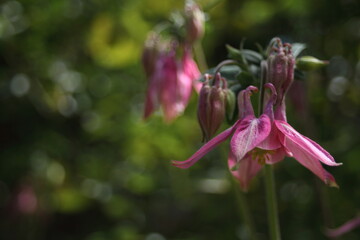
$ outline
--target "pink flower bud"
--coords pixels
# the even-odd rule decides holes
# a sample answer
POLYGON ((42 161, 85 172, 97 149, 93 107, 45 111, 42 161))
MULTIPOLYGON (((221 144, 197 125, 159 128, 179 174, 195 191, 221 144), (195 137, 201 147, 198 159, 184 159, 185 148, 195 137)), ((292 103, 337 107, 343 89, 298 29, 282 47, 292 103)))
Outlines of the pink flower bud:
POLYGON ((190 44, 194 43, 194 42, 202 37, 204 33, 204 26, 205 18, 204 14, 197 4, 191 0, 187 0, 189 1, 186 1, 185 9, 186 23, 187 39, 190 44))
POLYGON ((208 141, 216 132, 220 126, 223 121, 225 116, 226 106, 226 102, 227 88, 225 79, 221 78, 219 72, 215 77, 212 87, 210 84, 210 75, 205 75, 206 80, 200 92, 198 108, 198 119, 203 135, 203 141, 208 141))
POLYGON ((279 39, 276 46, 274 46, 267 60, 267 82, 272 83, 274 86, 278 95, 277 100, 275 104, 280 104, 294 79, 294 74, 295 60, 292 54, 291 49, 291 45, 286 43, 284 45, 279 39))

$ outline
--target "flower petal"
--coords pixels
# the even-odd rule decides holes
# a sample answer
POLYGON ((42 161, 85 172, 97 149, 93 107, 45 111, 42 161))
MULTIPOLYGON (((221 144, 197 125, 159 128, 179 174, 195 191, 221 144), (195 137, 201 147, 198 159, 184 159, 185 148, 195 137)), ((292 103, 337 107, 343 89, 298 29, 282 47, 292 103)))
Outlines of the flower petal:
POLYGON ((179 95, 178 69, 175 57, 175 53, 169 53, 169 56, 166 56, 163 65, 162 71, 160 72, 160 76, 162 80, 161 85, 161 91, 160 98, 165 117, 165 121, 169 123, 170 122, 183 112, 185 107, 183 102, 179 101, 179 95))
POLYGON ((270 154, 268 158, 267 160, 266 158, 266 164, 274 164, 278 162, 283 160, 285 158, 286 154, 286 152, 284 148, 280 148, 275 150, 274 149, 274 153, 270 154))
POLYGON ((253 149, 268 137, 271 129, 271 123, 269 117, 264 114, 257 118, 252 117, 254 116, 249 116, 242 120, 233 137, 232 137, 230 145, 233 153, 237 160, 240 161, 247 153, 253 149))
POLYGON ((179 67, 178 69, 177 76, 177 98, 178 102, 182 104, 184 106, 183 108, 185 109, 190 99, 192 91, 192 79, 185 73, 183 69, 179 67))
POLYGON ((242 189, 242 190, 247 191, 249 184, 252 179, 260 170, 262 166, 258 162, 258 161, 252 159, 251 154, 247 154, 244 158, 240 163, 237 163, 236 159, 230 148, 228 163, 228 164, 230 171, 234 177, 238 180, 242 189), (239 164, 239 166, 236 170, 232 171, 231 169, 232 169, 237 165, 235 164, 239 164))
POLYGON ((285 139, 288 149, 292 152, 293 156, 298 162, 311 171, 321 179, 328 185, 337 187, 336 181, 335 180, 333 176, 323 168, 319 160, 313 157, 314 156, 305 150, 306 149, 299 148, 297 144, 288 138, 285 139))
POLYGON ((283 147, 280 141, 279 136, 279 131, 274 124, 276 123, 272 123, 271 131, 270 132, 267 138, 258 145, 257 147, 261 149, 268 150, 273 150, 278 149, 283 147))
POLYGON ((325 164, 331 166, 338 166, 343 164, 341 163, 336 163, 333 157, 325 150, 319 145, 315 142, 299 133, 287 123, 283 121, 275 121, 276 127, 283 133, 285 137, 285 141, 284 145, 294 154, 293 150, 297 148, 310 156, 308 157, 315 160, 313 161, 320 161, 325 164), (291 150, 289 144, 293 145, 291 150))
POLYGON ((238 125, 239 121, 237 121, 234 125, 221 133, 212 139, 204 145, 194 154, 188 159, 184 161, 172 161, 172 164, 177 167, 182 168, 188 168, 190 167, 209 152, 222 142, 226 140, 234 131, 238 125))

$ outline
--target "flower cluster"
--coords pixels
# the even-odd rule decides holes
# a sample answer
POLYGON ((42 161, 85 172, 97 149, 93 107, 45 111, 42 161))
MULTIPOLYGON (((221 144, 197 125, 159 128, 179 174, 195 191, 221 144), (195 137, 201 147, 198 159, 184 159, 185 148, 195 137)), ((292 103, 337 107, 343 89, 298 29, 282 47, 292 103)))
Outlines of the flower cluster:
POLYGON ((300 164, 307 168, 327 184, 331 186, 337 186, 334 177, 323 168, 321 163, 331 166, 338 166, 333 157, 325 150, 315 142, 296 131, 292 126, 287 123, 285 109, 285 95, 294 79, 294 71, 295 61, 291 51, 291 45, 287 44, 282 44, 278 39, 271 50, 267 61, 262 61, 262 74, 266 83, 262 87, 267 90, 264 102, 264 108, 261 115, 256 118, 250 98, 252 94, 258 91, 258 88, 254 86, 249 86, 238 94, 238 104, 239 118, 234 125, 221 133, 200 148, 195 154, 185 161, 173 161, 173 165, 182 168, 186 168, 190 167, 210 151, 222 142, 231 137, 228 161, 229 168, 234 177, 238 179, 243 190, 247 190, 251 179, 257 174, 264 164, 273 164, 283 160, 286 156, 295 158, 300 164))
MULTIPOLYGON (((177 34, 163 37, 159 34, 154 32, 150 33, 146 41, 142 57, 142 61, 148 83, 144 112, 144 119, 148 118, 161 104, 164 114, 165 122, 171 122, 184 111, 189 101, 193 86, 198 93, 201 87, 201 83, 198 80, 201 74, 192 56, 192 46, 194 42, 201 38, 203 34, 204 17, 202 12, 196 4, 192 2, 188 2, 185 7, 185 15, 183 28, 185 29, 186 35, 181 37, 177 34)), ((177 26, 177 32, 180 33, 181 29, 177 26)))

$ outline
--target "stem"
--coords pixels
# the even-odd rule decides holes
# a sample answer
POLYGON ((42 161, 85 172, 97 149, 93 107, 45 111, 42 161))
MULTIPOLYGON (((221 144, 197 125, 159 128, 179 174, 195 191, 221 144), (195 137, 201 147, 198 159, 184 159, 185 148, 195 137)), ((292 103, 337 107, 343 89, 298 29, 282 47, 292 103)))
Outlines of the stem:
MULTIPOLYGON (((277 199, 276 198, 275 182, 273 170, 273 166, 269 164, 265 164, 264 168, 265 176, 266 199, 268 212, 268 221, 270 233, 270 240, 281 240, 280 231, 280 227, 278 215, 277 199)), ((259 106, 258 110, 259 116, 263 113, 264 99, 264 89, 263 85, 265 84, 266 78, 267 66, 265 61, 261 61, 261 72, 260 87, 259 106)))
POLYGON ((205 56, 204 51, 202 47, 202 45, 200 41, 196 41, 194 45, 194 52, 199 65, 200 70, 202 73, 206 71, 208 68, 205 56))
POLYGON ((223 66, 228 65, 238 65, 237 61, 229 59, 227 60, 225 60, 221 62, 216 66, 214 76, 218 75, 217 74, 223 66))
POLYGON ((224 0, 213 0, 215 1, 211 2, 203 7, 204 12, 208 12, 209 11, 213 8, 215 7, 223 1, 224 0))
POLYGON ((268 212, 268 220, 270 231, 271 240, 279 240, 281 239, 280 230, 280 226, 278 216, 278 211, 276 195, 275 187, 275 183, 273 171, 273 166, 268 164, 265 164, 265 180, 266 196, 268 212))
POLYGON ((253 219, 249 210, 250 209, 245 195, 241 192, 239 187, 237 183, 234 181, 233 177, 229 175, 231 178, 231 182, 233 186, 234 191, 237 202, 238 210, 239 208, 239 213, 243 221, 244 221, 249 239, 254 240, 258 240, 256 233, 255 227, 254 226, 253 219))

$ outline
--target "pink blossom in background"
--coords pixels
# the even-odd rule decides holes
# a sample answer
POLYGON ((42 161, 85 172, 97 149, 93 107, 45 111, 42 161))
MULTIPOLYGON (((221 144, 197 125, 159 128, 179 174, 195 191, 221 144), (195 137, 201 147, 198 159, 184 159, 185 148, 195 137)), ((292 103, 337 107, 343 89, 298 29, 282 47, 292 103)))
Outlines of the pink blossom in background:
POLYGON ((198 81, 201 75, 196 63, 192 58, 190 47, 183 47, 179 46, 179 47, 168 50, 159 51, 153 61, 145 61, 147 60, 146 56, 150 55, 146 49, 144 51, 143 64, 145 69, 151 69, 152 71, 146 71, 147 73, 148 85, 145 102, 144 113, 144 119, 147 119, 160 105, 162 108, 165 121, 169 123, 183 113, 190 99, 193 86, 197 93, 201 87, 201 83, 198 81), (183 56, 179 59, 176 54, 176 50, 180 50, 183 51, 183 56))

